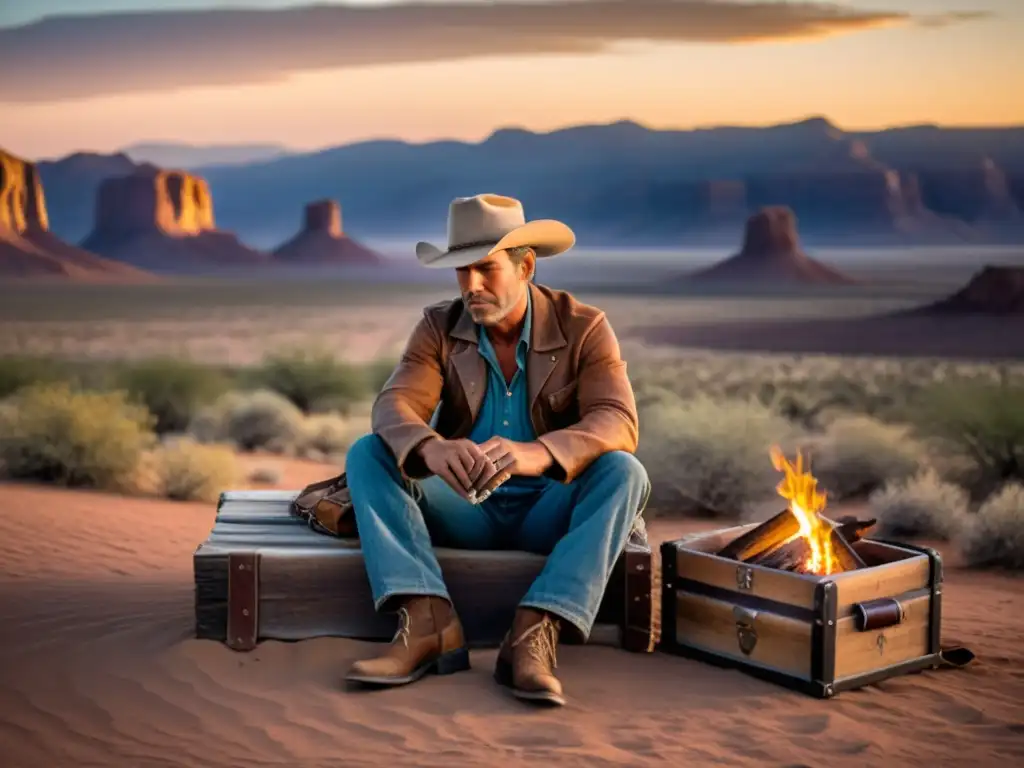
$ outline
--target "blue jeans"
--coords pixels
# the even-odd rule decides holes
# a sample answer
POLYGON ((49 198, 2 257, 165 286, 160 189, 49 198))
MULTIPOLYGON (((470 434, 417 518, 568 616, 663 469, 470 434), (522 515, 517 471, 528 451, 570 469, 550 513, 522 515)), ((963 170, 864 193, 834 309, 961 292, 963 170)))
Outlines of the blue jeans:
POLYGON ((569 484, 552 480, 535 491, 493 495, 478 506, 464 500, 435 475, 415 483, 422 492, 417 500, 408 481, 403 480, 391 451, 379 437, 371 433, 357 440, 346 456, 346 470, 369 581, 377 611, 395 595, 433 595, 450 599, 433 547, 476 549, 517 549, 547 556, 546 563, 519 605, 550 612, 575 625, 584 639, 588 638, 614 565, 624 547, 636 516, 642 512, 651 489, 645 469, 631 453, 613 452, 602 455, 569 484))

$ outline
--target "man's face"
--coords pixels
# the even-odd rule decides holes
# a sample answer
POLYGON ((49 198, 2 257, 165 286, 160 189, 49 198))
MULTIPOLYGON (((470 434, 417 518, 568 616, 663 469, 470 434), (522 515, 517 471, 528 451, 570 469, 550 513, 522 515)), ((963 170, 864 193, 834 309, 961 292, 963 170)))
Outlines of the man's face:
POLYGON ((532 256, 527 256, 520 265, 514 264, 506 251, 499 251, 484 259, 456 270, 463 300, 474 321, 484 326, 497 324, 516 306, 527 286, 527 277, 530 273, 532 256))

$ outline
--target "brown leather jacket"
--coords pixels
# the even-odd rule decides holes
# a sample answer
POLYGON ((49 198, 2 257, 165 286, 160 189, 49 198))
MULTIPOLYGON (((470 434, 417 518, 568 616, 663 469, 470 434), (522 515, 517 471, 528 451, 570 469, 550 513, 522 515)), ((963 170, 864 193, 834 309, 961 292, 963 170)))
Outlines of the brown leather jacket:
MULTIPOLYGON (((575 300, 569 293, 531 284, 532 336, 526 371, 531 419, 538 437, 556 460, 548 475, 563 482, 571 482, 596 458, 609 451, 635 452, 638 441, 638 422, 634 395, 616 337, 603 311, 575 300)), ((459 299, 428 306, 412 333, 398 365, 374 402, 371 428, 389 446, 406 478, 420 479, 430 474, 415 449, 431 436, 453 439, 468 436, 482 405, 487 382, 485 363, 478 351, 477 327, 459 299), (435 428, 428 424, 440 403, 435 428)))

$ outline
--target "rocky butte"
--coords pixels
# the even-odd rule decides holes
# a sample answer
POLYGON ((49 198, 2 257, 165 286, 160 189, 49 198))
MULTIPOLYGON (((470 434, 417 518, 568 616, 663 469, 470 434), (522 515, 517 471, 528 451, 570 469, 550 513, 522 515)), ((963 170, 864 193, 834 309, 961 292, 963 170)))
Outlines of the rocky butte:
POLYGON ((134 267, 106 259, 65 242, 50 231, 43 188, 36 165, 0 149, 0 278, 50 278, 98 282, 143 282, 153 280, 154 276, 134 267))
POLYGON ((335 265, 376 266, 385 262, 382 256, 344 234, 342 226, 342 217, 339 202, 332 200, 319 200, 306 205, 302 229, 297 235, 273 251, 274 261, 289 265, 335 265))
POLYGON ((988 265, 974 275, 970 281, 960 290, 948 297, 925 308, 923 312, 928 314, 961 315, 1017 315, 1024 316, 1024 267, 993 266, 988 265))
POLYGON ((213 202, 207 183, 200 177, 184 172, 143 167, 128 175, 106 179, 100 185, 97 193, 95 226, 82 246, 107 256, 160 272, 201 272, 259 266, 268 262, 267 254, 245 246, 233 233, 218 230, 215 225, 213 202))
POLYGON ((690 275, 688 281, 707 283, 771 285, 796 284, 849 284, 857 281, 805 254, 800 245, 795 216, 790 208, 779 206, 765 207, 747 220, 742 248, 740 252, 706 269, 690 275))

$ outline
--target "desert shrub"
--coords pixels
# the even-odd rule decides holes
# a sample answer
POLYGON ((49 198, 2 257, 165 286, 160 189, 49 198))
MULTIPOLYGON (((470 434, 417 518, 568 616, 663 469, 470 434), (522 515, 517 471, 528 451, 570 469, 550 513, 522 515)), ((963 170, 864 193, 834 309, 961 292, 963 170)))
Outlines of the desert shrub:
POLYGON ((117 376, 118 384, 145 405, 156 418, 156 429, 157 433, 176 432, 185 430, 199 408, 212 402, 229 388, 229 381, 216 369, 181 360, 166 358, 145 361, 128 365, 117 376))
POLYGON ((303 437, 303 414, 292 402, 276 392, 265 390, 258 390, 253 392, 228 392, 210 406, 201 410, 190 425, 189 434, 201 443, 230 443, 244 451, 264 450, 287 454, 293 453, 303 437))
POLYGON ((966 525, 961 538, 960 547, 966 562, 975 567, 1001 567, 1017 570, 1024 570, 1024 485, 1017 483, 1008 483, 988 498, 966 525))
POLYGON ((280 482, 282 475, 281 471, 275 467, 257 467, 250 472, 247 478, 249 482, 260 484, 275 484, 280 482))
POLYGON ((812 460, 813 473, 830 497, 841 499, 872 492, 888 482, 905 480, 926 467, 928 462, 926 447, 910 434, 910 428, 902 425, 886 424, 871 417, 860 415, 839 416, 829 424, 825 433, 808 445, 812 460))
POLYGON ((7 476, 72 487, 77 486, 111 490, 128 490, 132 487, 140 457, 155 441, 152 427, 154 419, 144 406, 131 402, 123 391, 95 392, 76 391, 67 383, 29 385, 21 389, 7 401, 7 406, 0 411, 0 456, 7 476))
POLYGON ((53 359, 20 355, 0 357, 0 398, 6 397, 31 384, 44 383, 51 383, 71 380, 71 375, 67 366, 53 359))
POLYGON ((166 498, 184 501, 215 501, 221 492, 235 483, 238 476, 238 467, 234 452, 227 446, 202 444, 187 438, 175 440, 159 447, 156 452, 155 465, 158 492, 166 498))
POLYGON ((878 534, 899 539, 923 538, 949 540, 957 534, 965 523, 969 502, 968 494, 964 489, 941 479, 933 469, 927 469, 910 478, 890 483, 870 495, 868 503, 873 515, 878 519, 878 534))
POLYGON ((941 450, 969 459, 971 466, 967 480, 978 498, 985 496, 1008 481, 1024 483, 1024 384, 1004 378, 958 377, 930 388, 923 393, 913 413, 920 433, 936 440, 941 450))
POLYGON ((367 397, 371 389, 367 367, 347 364, 324 352, 296 351, 268 356, 261 366, 250 372, 249 380, 254 387, 272 390, 284 396, 305 413, 319 410, 344 408, 347 403, 367 397))
POLYGON ((298 449, 299 455, 310 458, 334 457, 344 453, 351 443, 349 426, 345 419, 336 414, 313 414, 305 418, 302 427, 302 435, 298 449))
POLYGON ((687 511, 726 516, 738 516, 746 504, 773 496, 780 477, 771 463, 770 448, 777 443, 785 449, 792 446, 797 433, 788 421, 756 401, 718 400, 698 397, 693 399, 652 404, 640 410, 641 438, 637 456, 646 467, 652 483, 651 508, 660 511, 687 511))

